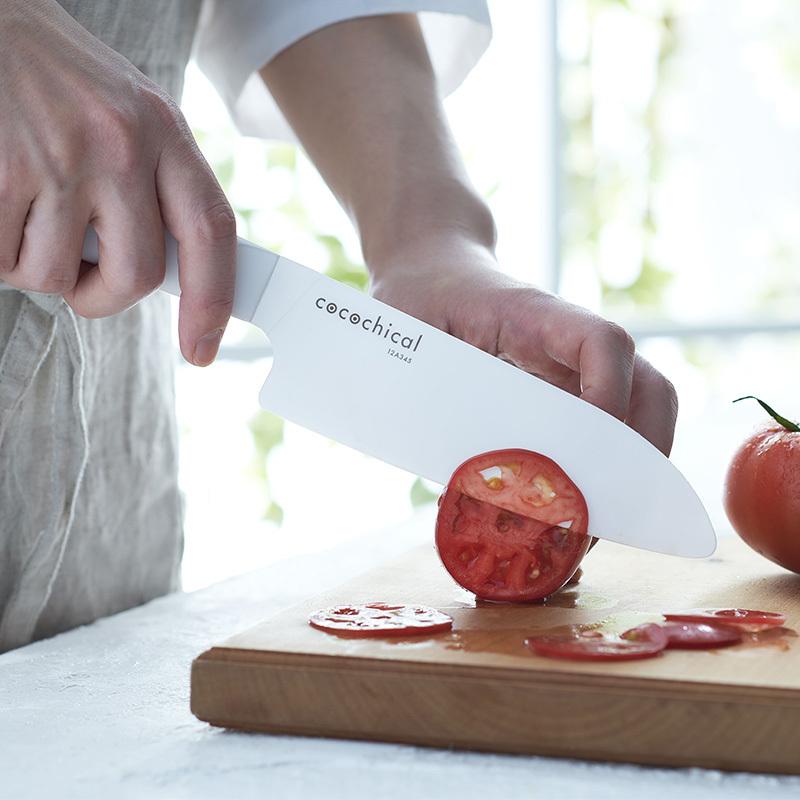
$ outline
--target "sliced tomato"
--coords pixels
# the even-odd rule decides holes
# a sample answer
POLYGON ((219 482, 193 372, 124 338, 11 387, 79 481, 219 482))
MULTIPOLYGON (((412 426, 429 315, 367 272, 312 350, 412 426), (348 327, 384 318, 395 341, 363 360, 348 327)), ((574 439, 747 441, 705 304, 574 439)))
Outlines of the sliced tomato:
POLYGON ((664 630, 668 639, 668 649, 708 649, 739 644, 742 640, 742 633, 732 626, 682 621, 669 621, 661 626, 664 630))
POLYGON ((783 625, 786 621, 786 615, 778 612, 762 611, 746 609, 722 608, 713 608, 711 609, 694 609, 684 612, 664 614, 665 620, 679 622, 691 622, 745 626, 752 628, 757 628, 783 625))
POLYGON ((664 627, 655 623, 647 623, 628 630, 621 634, 621 638, 627 641, 644 642, 649 642, 660 647, 660 649, 665 649, 668 645, 668 636, 664 627))
POLYGON ((659 655, 666 647, 666 636, 654 634, 650 636, 643 634, 634 639, 618 639, 595 634, 589 636, 581 634, 574 636, 569 635, 532 637, 525 640, 526 645, 534 654, 546 657, 582 661, 622 661, 649 658, 659 655))
POLYGON ((309 624, 315 628, 342 636, 361 637, 406 636, 438 633, 452 629, 453 620, 449 615, 427 606, 416 606, 376 602, 363 605, 338 606, 318 611, 309 617, 309 624))
POLYGON ((525 517, 529 517, 552 526, 565 527, 580 533, 587 533, 588 515, 585 501, 579 489, 555 461, 541 454, 521 449, 508 449, 488 452, 467 460, 453 474, 448 487, 468 496, 525 517))
POLYGON ((563 470, 549 458, 529 451, 514 449, 492 452, 470 459, 456 470, 441 498, 436 527, 436 546, 443 565, 457 582, 480 598, 497 601, 524 602, 539 600, 558 590, 574 575, 591 542, 587 534, 588 512, 584 498, 563 470))

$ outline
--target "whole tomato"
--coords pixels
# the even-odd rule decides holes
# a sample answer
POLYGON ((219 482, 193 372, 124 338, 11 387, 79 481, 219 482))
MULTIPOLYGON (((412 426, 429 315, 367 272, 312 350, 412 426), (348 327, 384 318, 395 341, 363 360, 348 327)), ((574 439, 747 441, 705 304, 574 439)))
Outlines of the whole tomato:
POLYGON ((756 399, 775 421, 746 440, 733 457, 726 476, 724 491, 724 506, 731 524, 744 541, 762 555, 789 570, 800 573, 800 426, 781 416, 765 403, 757 398, 748 397, 739 399, 756 399))

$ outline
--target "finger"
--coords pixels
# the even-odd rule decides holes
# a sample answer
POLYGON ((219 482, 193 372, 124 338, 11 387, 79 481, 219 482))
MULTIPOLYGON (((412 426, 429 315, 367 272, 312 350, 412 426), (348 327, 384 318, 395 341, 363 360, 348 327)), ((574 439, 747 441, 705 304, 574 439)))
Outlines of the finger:
POLYGON ((556 362, 546 365, 544 369, 535 374, 542 379, 575 396, 580 396, 581 392, 581 382, 580 375, 576 372, 561 365, 556 362))
POLYGON ((520 342, 518 351, 514 354, 503 352, 498 352, 497 357, 506 362, 576 396, 580 395, 580 377, 578 373, 569 367, 551 358, 538 347, 535 334, 532 330, 530 334, 520 342))
POLYGON ((199 366, 204 366, 212 362, 216 356, 221 338, 231 314, 234 294, 236 251, 236 228, 235 217, 216 179, 187 131, 174 141, 162 155, 156 177, 159 200, 165 225, 178 241, 180 296, 179 335, 182 353, 187 360, 199 366))
POLYGON ((81 262, 81 255, 88 214, 82 202, 74 196, 52 192, 38 195, 31 205, 25 221, 15 268, 6 277, 7 282, 16 287, 36 292, 62 295, 70 291, 77 281, 81 262))
POLYGON ((671 450, 678 408, 677 394, 672 384, 643 358, 637 354, 635 361, 630 406, 627 422, 630 426, 651 442, 668 457, 671 450))
POLYGON ((8 282, 17 264, 26 220, 33 201, 29 198, 23 199, 13 187, 5 185, 0 177, 0 281, 8 282))
MULTIPOLYGON (((561 332, 543 333, 542 314, 538 304, 526 303, 512 318, 505 314, 494 348, 488 346, 487 350, 508 363, 576 396, 580 395, 580 375, 578 371, 577 343, 565 346, 565 338, 561 332)), ((537 302, 542 298, 538 291, 534 297, 537 302)))
POLYGON ((164 232, 154 185, 139 188, 123 198, 116 189, 98 201, 99 207, 91 221, 98 235, 99 249, 98 266, 84 267, 73 290, 65 295, 65 299, 78 314, 91 318, 105 317, 125 310, 152 292, 164 281, 164 232))
POLYGON ((625 330, 614 324, 593 320, 590 330, 580 344, 579 363, 581 379, 581 398, 597 406, 621 420, 625 420, 628 414, 633 376, 635 348, 632 338, 625 330))

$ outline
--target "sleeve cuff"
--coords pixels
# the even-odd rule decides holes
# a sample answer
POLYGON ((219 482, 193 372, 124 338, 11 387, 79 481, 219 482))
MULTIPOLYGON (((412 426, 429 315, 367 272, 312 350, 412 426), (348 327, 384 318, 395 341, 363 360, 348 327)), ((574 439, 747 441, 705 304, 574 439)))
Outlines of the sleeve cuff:
POLYGON ((395 13, 417 13, 436 75, 441 94, 445 96, 458 87, 485 51, 491 39, 491 25, 485 0, 352 0, 348 2, 332 2, 328 0, 295 0, 291 2, 266 2, 255 0, 235 3, 212 0, 205 5, 196 42, 195 57, 199 66, 214 85, 225 103, 238 129, 243 135, 291 141, 297 140, 257 72, 280 52, 306 36, 329 25, 349 19, 395 13))

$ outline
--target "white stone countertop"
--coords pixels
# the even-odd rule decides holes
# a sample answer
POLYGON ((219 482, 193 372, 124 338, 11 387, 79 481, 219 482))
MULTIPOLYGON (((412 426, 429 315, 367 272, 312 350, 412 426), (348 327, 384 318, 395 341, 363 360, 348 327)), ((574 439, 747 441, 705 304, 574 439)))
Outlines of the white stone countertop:
POLYGON ((723 798, 733 800, 800 794, 800 778, 721 773, 717 771, 656 769, 545 758, 468 753, 386 744, 239 733, 213 728, 193 717, 189 710, 189 669, 192 658, 211 645, 275 612, 347 580, 430 536, 430 520, 417 519, 405 526, 380 532, 332 551, 290 559, 194 593, 172 595, 90 625, 0 656, 0 799, 7 800, 30 798, 176 799, 227 798, 337 798, 379 800, 391 798, 549 798, 584 800, 723 798))

